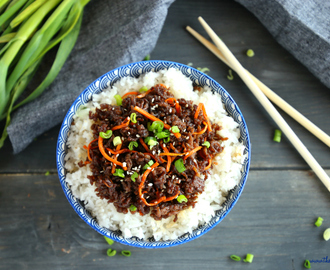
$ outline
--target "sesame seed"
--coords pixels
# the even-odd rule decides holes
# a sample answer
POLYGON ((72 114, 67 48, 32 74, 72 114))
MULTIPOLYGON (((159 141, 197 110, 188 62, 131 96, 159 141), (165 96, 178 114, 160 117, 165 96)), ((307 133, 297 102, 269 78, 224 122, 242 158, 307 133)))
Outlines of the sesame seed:
POLYGON ((188 104, 186 104, 186 107, 188 107, 188 104))
POLYGON ((172 113, 172 109, 169 109, 169 113, 172 113))
POLYGON ((173 142, 173 147, 175 144, 175 142, 173 142))
POLYGON ((136 134, 136 137, 139 138, 141 136, 138 134, 136 134))
POLYGON ((152 153, 154 156, 156 152, 154 149, 152 153))
POLYGON ((146 199, 147 199, 151 196, 147 196, 146 199))
POLYGON ((182 119, 182 123, 183 122, 186 120, 182 119))
POLYGON ((100 173, 103 173, 105 171, 100 171, 100 173))
POLYGON ((149 187, 153 186, 153 183, 149 183, 148 186, 151 186, 149 187))
POLYGON ((158 150, 158 154, 160 154, 160 152, 162 151, 158 150))
POLYGON ((154 98, 152 98, 151 102, 154 102, 154 98))
POLYGON ((123 162, 123 167, 126 167, 127 163, 125 162, 123 162))
POLYGON ((126 134, 130 135, 130 132, 129 132, 126 134))
POLYGON ((189 137, 189 136, 187 136, 186 138, 188 141, 189 137))

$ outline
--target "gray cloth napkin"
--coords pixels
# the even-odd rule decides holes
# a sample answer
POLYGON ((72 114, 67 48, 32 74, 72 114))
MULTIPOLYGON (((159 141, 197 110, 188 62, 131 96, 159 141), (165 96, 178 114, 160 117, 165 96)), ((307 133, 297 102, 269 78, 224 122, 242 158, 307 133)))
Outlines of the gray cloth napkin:
MULTIPOLYGON (((12 122, 7 129, 15 154, 21 151, 39 135, 63 121, 65 115, 72 103, 83 90, 93 81, 105 73, 122 65, 141 60, 153 50, 165 20, 168 8, 174 0, 113 0, 109 1, 99 0, 93 0, 85 7, 85 11, 81 30, 76 45, 55 81, 40 97, 20 109, 12 115, 12 122)), ((41 73, 46 68, 47 60, 41 68, 41 73)))
POLYGON ((330 0, 239 0, 235 0, 243 5, 255 15, 269 31, 279 43, 291 53, 297 59, 303 64, 330 89, 330 0))

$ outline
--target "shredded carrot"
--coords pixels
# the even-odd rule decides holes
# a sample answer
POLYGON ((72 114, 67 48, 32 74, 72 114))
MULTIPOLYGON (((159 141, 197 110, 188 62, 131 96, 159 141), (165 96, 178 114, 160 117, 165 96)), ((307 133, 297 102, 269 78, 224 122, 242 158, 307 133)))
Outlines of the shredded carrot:
POLYGON ((178 101, 175 105, 175 108, 178 115, 181 111, 181 107, 178 101))
POLYGON ((85 145, 83 145, 83 148, 86 150, 89 148, 85 145))
POLYGON ((110 187, 105 181, 102 181, 109 189, 110 187))
POLYGON ((138 151, 126 149, 122 149, 118 151, 115 151, 109 148, 106 148, 108 151, 115 155, 129 152, 135 153, 138 152, 138 151))
MULTIPOLYGON (((165 128, 168 129, 172 128, 171 127, 171 126, 163 122, 163 121, 147 112, 144 110, 136 106, 134 108, 135 112, 136 111, 143 115, 149 119, 153 121, 159 121, 163 123, 165 128)), ((179 133, 173 133, 173 134, 176 138, 180 138, 181 136, 181 134, 179 133)))
POLYGON ((193 167, 193 169, 198 177, 200 174, 196 167, 193 167))
POLYGON ((91 144, 96 141, 97 141, 97 139, 93 139, 95 140, 92 140, 89 144, 87 148, 87 153, 89 161, 92 161, 92 159, 90 155, 91 144))
MULTIPOLYGON (((172 159, 169 155, 167 158, 167 162, 166 171, 169 172, 170 170, 172 159)), ((169 153, 169 150, 165 146, 163 142, 163 141, 160 143, 161 147, 165 153, 169 153)))
POLYGON ((218 163, 217 162, 213 162, 213 164, 218 165, 218 163))
POLYGON ((212 161, 211 159, 208 159, 208 163, 209 162, 208 166, 205 167, 204 170, 207 170, 211 167, 212 161))
POLYGON ((202 146, 199 146, 195 148, 194 149, 186 153, 184 158, 182 159, 185 160, 190 156, 201 149, 202 149, 202 146))
POLYGON ((145 182, 149 173, 160 164, 157 162, 155 163, 144 172, 142 177, 141 182, 139 186, 139 189, 138 190, 140 199, 147 205, 147 203, 145 199, 143 197, 142 189, 145 182))
MULTIPOLYGON (((156 157, 151 153, 150 154, 150 150, 143 140, 144 139, 140 138, 139 141, 141 144, 145 149, 148 153, 149 155, 153 157, 153 159, 157 161, 156 157)), ((165 162, 165 160, 160 157, 161 162, 165 162)))
POLYGON ((177 100, 174 98, 169 98, 164 101, 171 104, 174 104, 174 101, 176 104, 177 100))
POLYGON ((159 156, 181 156, 186 154, 184 153, 174 153, 166 152, 168 153, 164 152, 166 153, 160 153, 159 156))
POLYGON ((124 127, 125 127, 129 126, 130 120, 130 118, 128 117, 122 122, 123 123, 119 125, 112 128, 112 131, 120 129, 124 127))
POLYGON ((124 168, 123 163, 119 162, 116 160, 110 157, 105 151, 103 144, 103 138, 100 136, 99 135, 98 142, 99 149, 104 158, 105 158, 115 164, 122 167, 124 170, 128 170, 127 169, 126 165, 124 168))
POLYGON ((201 103, 199 103, 196 111, 194 117, 195 119, 198 118, 199 112, 202 108, 203 104, 201 103))
POLYGON ((140 92, 133 91, 131 92, 129 92, 123 95, 122 98, 123 100, 125 96, 126 97, 129 95, 138 95, 139 93, 140 92))
MULTIPOLYGON (((192 133, 192 135, 200 135, 206 132, 206 131, 208 127, 207 123, 205 126, 201 131, 192 133)), ((205 123, 204 121, 203 123, 205 123)))
POLYGON ((180 106, 178 101, 174 98, 169 98, 164 101, 173 105, 175 104, 175 108, 178 115, 179 114, 181 110, 181 106, 180 106))
POLYGON ((211 125, 207 115, 206 112, 206 110, 204 104, 202 104, 202 110, 204 117, 207 121, 208 129, 210 131, 212 131, 211 125))
POLYGON ((166 203, 166 201, 170 201, 176 198, 177 198, 180 193, 180 190, 178 190, 178 192, 173 196, 169 197, 164 200, 166 203))
POLYGON ((86 165, 92 163, 89 161, 85 161, 84 164, 86 165))
POLYGON ((144 97, 152 91, 153 89, 152 88, 147 91, 137 96, 137 98, 143 98, 144 97))

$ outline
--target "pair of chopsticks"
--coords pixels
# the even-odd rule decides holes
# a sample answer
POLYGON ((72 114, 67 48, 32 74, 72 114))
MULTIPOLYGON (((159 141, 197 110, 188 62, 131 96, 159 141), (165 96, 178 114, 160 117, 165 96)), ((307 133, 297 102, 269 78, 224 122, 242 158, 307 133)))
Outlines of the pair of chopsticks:
POLYGON ((242 67, 242 66, 223 42, 203 19, 202 17, 197 18, 216 46, 215 46, 204 38, 189 26, 186 29, 204 45, 221 60, 237 73, 245 83, 264 108, 287 137, 296 149, 319 178, 330 192, 330 178, 293 131, 271 103, 270 100, 278 106, 312 133, 330 147, 330 137, 324 132, 302 115, 270 89, 242 67))

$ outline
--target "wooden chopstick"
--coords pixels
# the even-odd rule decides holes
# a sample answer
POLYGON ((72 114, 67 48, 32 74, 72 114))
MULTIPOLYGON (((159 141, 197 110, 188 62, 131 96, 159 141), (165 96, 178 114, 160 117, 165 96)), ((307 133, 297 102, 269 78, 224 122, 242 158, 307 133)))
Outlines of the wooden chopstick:
POLYGON ((287 137, 296 149, 305 160, 329 191, 330 191, 330 178, 322 168, 304 145, 278 112, 269 100, 263 93, 231 52, 227 47, 204 20, 201 16, 198 19, 212 40, 222 53, 224 57, 245 83, 261 104, 273 119, 279 127, 287 137))
MULTIPOLYGON (((290 116, 304 127, 329 147, 330 147, 330 136, 328 135, 299 112, 264 84, 254 76, 247 70, 246 71, 255 83, 266 96, 275 104, 290 116)), ((232 69, 235 70, 225 58, 221 52, 216 46, 206 39, 193 29, 187 25, 186 29, 190 33, 198 40, 215 55, 227 65, 232 69)))

